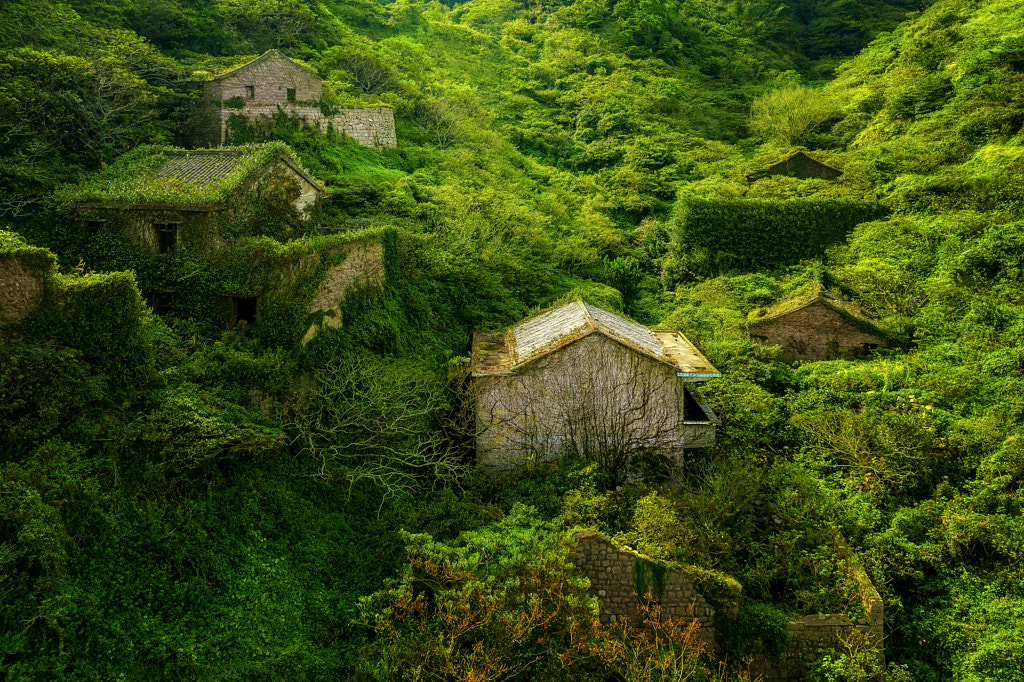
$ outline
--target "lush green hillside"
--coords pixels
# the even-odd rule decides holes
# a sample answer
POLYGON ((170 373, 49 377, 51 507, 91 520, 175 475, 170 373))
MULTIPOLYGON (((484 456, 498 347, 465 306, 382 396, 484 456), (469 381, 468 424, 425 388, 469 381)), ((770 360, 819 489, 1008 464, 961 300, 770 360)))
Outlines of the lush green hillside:
POLYGON ((829 544, 836 529, 856 548, 886 602, 888 673, 853 651, 821 661, 815 680, 1024 680, 1024 522, 1024 269, 1024 11, 1013 0, 671 1, 438 2, 343 0, 10 0, 0 15, 0 221, 0 260, 18 254, 48 273, 43 306, 0 345, 0 667, 9 679, 681 679, 687 672, 715 680, 710 659, 691 643, 598 626, 579 579, 566 569, 566 530, 594 527, 654 558, 740 581, 745 599, 736 627, 722 636, 735 663, 760 640, 778 645, 778 624, 793 614, 857 611, 829 544), (397 258, 384 291, 348 302, 345 325, 305 346, 243 328, 222 332, 203 310, 156 316, 137 293, 156 280, 198 290, 226 274, 198 261, 160 270, 81 232, 57 194, 139 145, 178 143, 198 103, 195 82, 271 48, 302 60, 325 78, 325 107, 391 106, 400 145, 380 152, 282 120, 273 130, 333 192, 293 242, 239 250, 234 268, 253 254, 313 248, 337 233, 391 234, 397 258), (627 481, 612 481, 588 461, 529 467, 509 481, 476 476, 463 401, 470 333, 502 327, 568 294, 687 333, 723 373, 704 394, 723 421, 717 447, 693 452, 682 471, 638 461, 627 481), (896 343, 870 359, 780 364, 777 350, 750 343, 748 314, 820 283, 860 305, 896 343), (844 171, 840 179, 744 178, 799 148, 844 171), (530 603, 537 620, 517 618, 530 603))

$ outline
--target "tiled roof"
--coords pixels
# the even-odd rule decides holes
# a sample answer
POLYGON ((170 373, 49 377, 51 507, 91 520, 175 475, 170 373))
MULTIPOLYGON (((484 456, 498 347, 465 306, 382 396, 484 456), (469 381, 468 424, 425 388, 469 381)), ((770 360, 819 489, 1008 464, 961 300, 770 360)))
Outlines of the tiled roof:
POLYGON ((218 205, 245 188, 248 181, 275 164, 284 164, 320 191, 324 190, 319 182, 301 167, 292 150, 284 142, 277 141, 238 147, 192 150, 155 146, 139 147, 121 156, 106 169, 85 179, 77 185, 63 186, 56 194, 58 199, 65 201, 128 205, 158 204, 202 206, 218 205))
POLYGON ((524 362, 561 340, 571 338, 591 330, 589 317, 583 303, 573 302, 545 312, 528 319, 512 328, 511 333, 513 340, 512 344, 517 363, 524 362))
POLYGON ((542 312, 515 325, 505 334, 498 333, 478 334, 473 337, 473 375, 498 375, 507 373, 589 334, 599 333, 643 354, 676 368, 681 376, 696 382, 721 375, 683 335, 675 331, 653 331, 644 326, 596 306, 578 300, 542 312))
POLYGON ((646 327, 592 305, 583 304, 589 314, 593 318, 606 334, 628 342, 632 345, 641 347, 658 356, 665 356, 664 350, 652 331, 646 327))
POLYGON ((246 158, 246 154, 242 151, 220 150, 208 150, 166 152, 167 162, 155 170, 155 175, 165 177, 176 177, 196 186, 201 186, 215 179, 224 178, 237 169, 246 158))

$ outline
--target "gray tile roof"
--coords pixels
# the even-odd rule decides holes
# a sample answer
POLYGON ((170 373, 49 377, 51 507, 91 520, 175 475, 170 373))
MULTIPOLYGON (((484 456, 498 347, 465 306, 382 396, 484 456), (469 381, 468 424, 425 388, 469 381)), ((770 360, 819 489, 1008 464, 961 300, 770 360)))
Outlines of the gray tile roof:
POLYGON ((519 323, 507 331, 474 334, 471 371, 474 376, 506 375, 515 369, 589 334, 600 333, 652 358, 676 368, 682 378, 689 381, 701 381, 722 376, 689 340, 679 332, 671 330, 653 330, 598 307, 578 300, 542 312, 519 323))
POLYGON ((512 350, 516 364, 522 363, 564 341, 590 333, 597 330, 628 345, 640 348, 656 356, 664 358, 665 354, 660 343, 651 331, 644 326, 587 303, 577 301, 563 305, 530 318, 512 328, 512 350))
POLYGON ((238 168, 248 155, 242 151, 212 150, 197 150, 195 151, 171 152, 166 153, 168 161, 156 170, 155 174, 159 176, 179 178, 197 186, 201 186, 215 179, 224 178, 238 168))
POLYGON ((606 334, 628 342, 635 346, 643 348, 655 355, 664 356, 663 348, 651 330, 644 326, 592 305, 584 303, 583 305, 588 313, 596 322, 606 334))
POLYGON ((569 338, 590 329, 590 320, 582 303, 573 302, 545 312, 528 319, 512 328, 513 348, 517 362, 523 362, 560 340, 569 338))

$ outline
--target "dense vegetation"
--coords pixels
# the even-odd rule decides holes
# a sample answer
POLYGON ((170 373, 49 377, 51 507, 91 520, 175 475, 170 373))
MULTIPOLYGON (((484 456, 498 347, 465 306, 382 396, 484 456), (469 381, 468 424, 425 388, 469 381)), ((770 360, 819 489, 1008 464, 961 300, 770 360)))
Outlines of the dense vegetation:
MULTIPOLYGON (((741 658, 757 636, 771 646, 788 614, 856 611, 831 546, 836 529, 853 545, 886 602, 888 672, 853 650, 821 662, 817 679, 1024 680, 1024 221, 1024 13, 1016 0, 796 0, 788 4, 710 0, 472 0, 458 3, 358 0, 7 0, 0 16, 0 217, 0 257, 16 251, 49 274, 45 305, 0 346, 0 668, 8 679, 677 679, 710 672, 710 660, 686 631, 671 637, 598 625, 581 580, 566 568, 567 534, 575 526, 593 527, 652 557, 741 582, 745 601, 728 647, 741 658), (244 328, 221 332, 199 308, 157 317, 142 303, 135 277, 184 279, 82 239, 60 199, 76 183, 140 145, 178 143, 198 102, 194 81, 271 48, 302 60, 325 78, 325 106, 390 106, 395 110, 400 146, 379 152, 281 119, 273 130, 332 191, 306 233, 283 245, 266 236, 259 253, 292 253, 367 228, 396 240, 386 290, 346 302, 346 324, 306 346, 244 328), (619 489, 588 461, 529 467, 508 481, 475 476, 461 400, 470 333, 504 326, 568 294, 686 333, 724 374, 704 394, 723 422, 716 448, 692 453, 681 472, 642 462, 619 489), (746 327, 749 312, 822 283, 860 305, 897 344, 867 360, 782 364, 774 349, 751 344, 746 327), (844 171, 839 181, 744 177, 798 148, 844 171), (791 236, 823 219, 828 223, 805 242, 791 236)), ((188 272, 212 286, 227 271, 192 262, 188 272)), ((237 273, 257 249, 251 244, 237 253, 237 273)))

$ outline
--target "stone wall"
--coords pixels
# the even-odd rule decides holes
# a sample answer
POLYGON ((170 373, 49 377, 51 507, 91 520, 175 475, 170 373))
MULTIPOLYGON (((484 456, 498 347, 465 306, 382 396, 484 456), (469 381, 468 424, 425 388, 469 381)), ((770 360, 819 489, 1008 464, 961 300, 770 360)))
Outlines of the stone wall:
POLYGON ((782 346, 781 360, 788 363, 797 360, 821 360, 862 357, 866 355, 864 344, 884 345, 886 341, 878 336, 863 332, 818 298, 803 306, 763 321, 753 323, 750 328, 751 338, 765 344, 782 346))
MULTIPOLYGON (((0 327, 19 323, 33 313, 43 301, 46 279, 55 267, 55 259, 51 259, 49 267, 38 267, 24 261, 18 254, 0 254, 0 327)), ((4 338, 0 332, 0 339, 4 338)))
POLYGON ((884 668, 884 612, 882 599, 853 553, 841 538, 837 542, 837 551, 846 563, 849 576, 857 587, 865 616, 854 622, 844 615, 834 614, 818 614, 792 620, 789 626, 789 643, 777 660, 770 659, 762 653, 755 659, 750 669, 752 678, 759 676, 766 682, 797 682, 805 679, 813 663, 821 659, 824 651, 836 651, 873 649, 880 665, 884 668))
POLYGON ((383 286, 385 279, 384 248, 380 238, 358 239, 344 246, 346 256, 344 261, 328 270, 310 302, 307 311, 313 318, 307 331, 302 340, 303 346, 314 338, 318 330, 323 326, 340 328, 343 323, 340 304, 347 293, 358 287, 378 287, 383 286))
POLYGON ((324 115, 319 107, 279 104, 267 106, 247 106, 241 110, 221 109, 216 114, 219 120, 220 136, 221 143, 226 140, 228 119, 234 115, 243 116, 255 124, 269 123, 279 111, 293 117, 301 119, 325 132, 329 127, 350 137, 362 145, 377 148, 395 148, 397 144, 393 110, 385 107, 358 109, 342 109, 332 115, 324 115))
MULTIPOLYGON (((618 547, 596 532, 578 533, 573 563, 579 572, 589 578, 591 585, 589 592, 600 600, 600 620, 604 623, 614 623, 623 620, 637 624, 642 618, 641 599, 636 592, 635 570, 638 562, 646 561, 633 552, 618 547)), ((715 610, 690 578, 670 569, 664 570, 663 589, 659 595, 655 593, 655 581, 646 568, 647 592, 641 597, 649 603, 659 605, 662 620, 672 619, 675 623, 684 627, 695 621, 699 622, 698 637, 712 649, 715 647, 715 610)), ((739 589, 719 601, 725 617, 735 617, 738 607, 739 589)))
POLYGON ((558 458, 574 449, 596 449, 602 447, 651 448, 680 459, 685 448, 712 446, 716 428, 695 400, 686 401, 686 384, 677 377, 677 369, 626 347, 600 334, 591 334, 523 366, 510 376, 484 376, 473 379, 476 402, 477 463, 480 468, 497 476, 511 471, 529 458, 558 458), (697 408, 687 414, 687 405, 697 408))
POLYGON ((315 101, 321 98, 322 82, 319 76, 299 66, 280 53, 273 52, 216 79, 203 83, 203 98, 214 103, 237 97, 242 98, 248 106, 264 106, 288 102, 288 89, 294 90, 294 101, 315 101))

